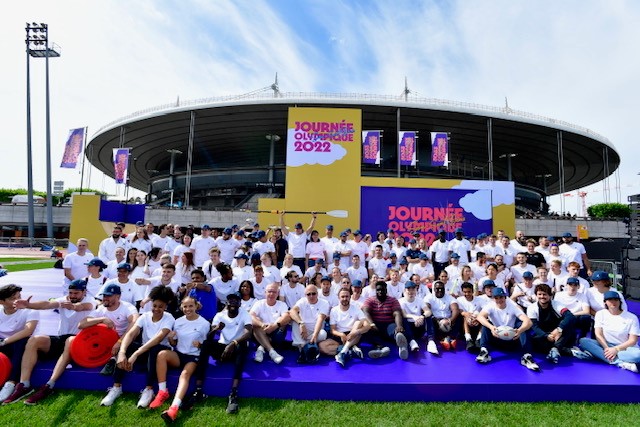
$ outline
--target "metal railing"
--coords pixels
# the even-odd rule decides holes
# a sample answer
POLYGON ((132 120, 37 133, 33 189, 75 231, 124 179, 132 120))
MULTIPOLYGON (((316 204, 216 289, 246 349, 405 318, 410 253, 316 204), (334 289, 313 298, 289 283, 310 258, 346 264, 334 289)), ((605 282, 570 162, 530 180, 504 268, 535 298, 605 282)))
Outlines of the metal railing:
POLYGON ((24 248, 46 250, 50 250, 55 247, 62 248, 68 247, 69 239, 30 238, 26 237, 0 237, 0 248, 6 248, 13 249, 24 248))
POLYGON ((622 276, 620 273, 620 267, 618 263, 612 261, 604 260, 590 260, 591 268, 592 271, 601 270, 607 272, 611 280, 613 288, 617 290, 622 291, 622 276))

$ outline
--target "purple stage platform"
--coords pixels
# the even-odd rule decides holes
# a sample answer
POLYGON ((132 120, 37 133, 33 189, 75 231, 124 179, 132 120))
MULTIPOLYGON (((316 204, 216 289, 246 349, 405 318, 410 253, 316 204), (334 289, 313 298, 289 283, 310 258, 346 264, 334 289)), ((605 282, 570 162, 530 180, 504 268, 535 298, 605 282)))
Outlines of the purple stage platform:
MULTIPOLYGON (((442 353, 440 357, 427 354, 423 346, 419 354, 412 354, 408 361, 401 361, 394 352, 389 358, 374 360, 351 360, 344 370, 332 358, 324 357, 315 365, 296 365, 297 353, 291 350, 284 351, 285 361, 280 365, 274 364, 267 356, 261 365, 248 359, 240 391, 241 397, 254 397, 308 400, 398 401, 504 401, 508 402, 571 401, 640 403, 640 375, 598 362, 564 358, 556 365, 547 362, 542 355, 533 355, 543 371, 535 373, 521 366, 517 354, 492 353, 493 361, 486 365, 477 364, 472 355, 462 351, 442 353)), ((0 279, 0 284, 17 283, 24 287, 23 296, 34 294, 48 299, 59 291, 62 278, 60 270, 40 270, 38 277, 34 277, 35 270, 22 278, 18 272, 0 279)), ((97 369, 74 368, 67 371, 57 384, 58 388, 105 390, 112 384, 111 378, 100 376, 97 369)), ((207 394, 214 396, 226 396, 229 391, 233 366, 229 364, 217 366, 212 361, 205 386, 207 394)), ((138 372, 126 376, 123 384, 125 391, 138 393, 144 386, 144 376, 138 372)), ((38 385, 47 382, 53 363, 40 363, 34 373, 31 383, 38 385)), ((631 301, 629 305, 632 312, 640 313, 640 303, 631 301)), ((174 371, 169 379, 170 387, 175 387, 178 373, 174 371)), ((48 321, 42 328, 51 327, 53 322, 48 321)))

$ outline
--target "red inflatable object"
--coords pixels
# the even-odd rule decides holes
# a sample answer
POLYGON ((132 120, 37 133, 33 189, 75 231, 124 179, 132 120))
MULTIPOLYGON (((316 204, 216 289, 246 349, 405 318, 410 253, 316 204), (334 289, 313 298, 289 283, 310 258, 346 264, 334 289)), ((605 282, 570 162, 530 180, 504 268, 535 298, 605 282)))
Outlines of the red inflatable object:
POLYGON ((0 353, 0 384, 4 384, 10 376, 12 365, 10 360, 4 353, 0 353))
POLYGON ((70 352, 72 358, 78 365, 88 368, 95 368, 103 365, 110 359, 112 348, 119 338, 117 332, 103 324, 99 324, 82 330, 74 339, 71 345, 70 352))

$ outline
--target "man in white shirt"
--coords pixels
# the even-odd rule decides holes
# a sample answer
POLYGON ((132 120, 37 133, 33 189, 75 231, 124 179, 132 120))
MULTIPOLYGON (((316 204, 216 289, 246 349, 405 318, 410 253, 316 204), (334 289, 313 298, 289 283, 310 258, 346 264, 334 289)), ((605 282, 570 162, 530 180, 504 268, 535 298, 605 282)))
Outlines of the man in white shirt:
MULTIPOLYGON (((376 273, 379 277, 383 278, 388 275, 389 261, 383 258, 383 250, 382 245, 377 245, 374 250, 374 255, 369 261, 368 268, 369 272, 369 276, 376 273)), ((359 255, 357 260, 360 260, 359 255)))
POLYGON ((346 362, 352 355, 360 359, 364 358, 363 351, 357 346, 362 336, 370 329, 363 311, 357 305, 353 304, 351 290, 345 287, 339 291, 338 296, 340 303, 338 306, 332 308, 330 314, 330 323, 332 338, 321 342, 320 347, 322 353, 330 355, 335 355, 336 362, 346 369, 346 362))
POLYGON ((267 352, 272 360, 278 365, 285 359, 274 349, 273 345, 280 345, 284 343, 286 335, 286 327, 291 319, 289 315, 287 306, 284 302, 276 300, 279 292, 278 285, 272 283, 266 287, 266 298, 258 301, 254 304, 250 311, 252 317, 253 331, 254 336, 259 345, 254 356, 254 360, 259 363, 263 361, 265 352, 267 352))
POLYGON ((333 236, 334 226, 330 224, 326 226, 326 235, 319 240, 324 243, 326 253, 329 260, 333 259, 334 246, 338 243, 339 239, 333 236))
POLYGON ((320 354, 318 344, 327 338, 327 333, 323 328, 330 311, 329 303, 326 300, 317 298, 319 291, 315 285, 308 285, 305 289, 305 298, 298 300, 289 312, 292 322, 292 344, 299 349, 298 363, 312 363, 316 362, 320 354))
POLYGON ((424 299, 424 303, 425 307, 431 310, 435 335, 440 341, 441 347, 445 350, 455 350, 459 331, 459 315, 460 313, 457 300, 445 292, 445 285, 440 281, 436 281, 433 286, 433 293, 428 294, 424 299))
POLYGON ((344 271, 350 266, 352 255, 352 248, 350 242, 347 241, 348 233, 344 231, 340 233, 340 238, 338 242, 334 246, 334 256, 336 253, 340 254, 340 262, 341 270, 344 271))
POLYGON ((129 241, 122 236, 122 227, 117 225, 113 227, 112 235, 108 237, 101 242, 99 246, 99 253, 98 257, 105 263, 107 263, 115 259, 115 252, 116 248, 121 247, 128 250, 129 241))
POLYGON ((361 262, 367 258, 368 252, 368 246, 362 239, 363 235, 360 230, 356 230, 353 232, 354 240, 350 242, 351 246, 352 255, 359 255, 361 262))
POLYGON ((74 280, 84 278, 88 275, 87 264, 95 257, 88 249, 88 240, 84 238, 80 238, 77 242, 77 250, 68 254, 63 260, 64 278, 64 283, 63 290, 66 294, 69 284, 74 280))
POLYGON ((446 239, 446 231, 442 229, 439 230, 438 239, 433 242, 429 248, 430 256, 433 266, 434 273, 434 277, 439 277, 441 271, 447 267, 449 263, 449 244, 446 239))
POLYGON ((241 244, 238 240, 232 238, 232 234, 233 232, 231 228, 227 227, 222 231, 222 236, 217 239, 215 244, 220 250, 220 258, 223 263, 231 264, 235 255, 236 251, 240 248, 241 244))
POLYGON ((364 283, 368 280, 369 274, 366 268, 360 264, 360 259, 358 255, 354 255, 352 258, 352 266, 347 269, 346 273, 352 282, 356 280, 360 280, 364 283))
POLYGON ((448 248, 450 257, 453 253, 457 253, 460 257, 460 264, 464 266, 470 263, 471 257, 471 245, 469 241, 465 239, 463 234, 464 230, 461 228, 457 228, 455 232, 455 238, 450 241, 448 248))
POLYGON ((587 277, 592 275, 591 266, 583 244, 574 241, 572 234, 567 232, 563 234, 562 238, 564 243, 559 246, 559 253, 568 263, 572 262, 577 262, 580 266, 580 277, 586 279, 587 277))
POLYGON ((315 212, 312 213, 312 219, 308 228, 304 231, 301 223, 295 223, 294 232, 290 232, 285 223, 284 219, 285 211, 282 211, 280 218, 280 226, 284 237, 287 241, 289 246, 288 253, 291 253, 294 257, 294 264, 300 267, 301 271, 305 272, 306 246, 308 240, 311 232, 312 232, 316 222, 317 216, 315 212))
POLYGON ((167 224, 161 224, 159 228, 159 233, 152 238, 149 236, 151 240, 153 248, 154 247, 160 248, 163 251, 168 242, 171 240, 168 234, 169 230, 167 224))
POLYGON ((206 224, 201 227, 201 235, 194 237, 191 244, 191 249, 194 254, 194 263, 198 269, 201 269, 205 262, 209 257, 209 253, 210 249, 216 246, 216 241, 211 235, 211 227, 206 224))
POLYGON ((480 297, 475 297, 473 283, 465 282, 461 284, 462 295, 456 299, 459 307, 462 318, 463 330, 466 342, 466 351, 477 354, 480 350, 481 326, 477 320, 477 316, 482 308, 480 297))
POLYGON ((516 255, 517 264, 511 267, 511 272, 513 279, 515 283, 523 283, 523 272, 527 271, 531 272, 534 278, 537 271, 535 266, 527 263, 526 253, 521 252, 516 255))
POLYGON ((285 283, 280 287, 279 296, 280 301, 285 302, 289 308, 292 308, 298 300, 304 297, 305 291, 305 287, 300 283, 300 276, 297 271, 292 269, 287 272, 285 278, 285 283))

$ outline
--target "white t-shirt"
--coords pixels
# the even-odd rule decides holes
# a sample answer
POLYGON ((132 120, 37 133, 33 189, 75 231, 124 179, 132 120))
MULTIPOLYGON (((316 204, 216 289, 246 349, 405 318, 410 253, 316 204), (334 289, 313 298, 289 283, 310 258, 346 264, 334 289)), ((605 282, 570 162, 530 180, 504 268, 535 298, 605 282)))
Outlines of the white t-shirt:
POLYGON ((151 241, 152 243, 152 247, 155 248, 160 248, 161 250, 165 250, 164 249, 171 239, 169 236, 161 237, 160 235, 156 235, 151 241))
POLYGON ((355 322, 366 318, 362 310, 358 307, 352 304, 351 303, 348 310, 343 311, 340 306, 333 307, 330 312, 330 325, 335 325, 338 331, 344 333, 350 332, 355 322))
POLYGON ((293 307, 297 301, 304 297, 305 293, 305 288, 302 284, 298 284, 293 288, 288 284, 286 285, 282 285, 280 288, 279 296, 284 298, 285 302, 288 307, 293 307))
MULTIPOLYGON (((148 297, 152 289, 158 286, 165 286, 171 289, 174 294, 178 291, 180 284, 174 277, 170 281, 167 285, 162 285, 162 276, 156 276, 149 279, 151 283, 146 287, 146 291, 143 299, 148 297)), ((150 312, 153 304, 152 301, 148 301, 145 305, 140 307, 140 313, 150 312)))
POLYGON ((275 266, 271 265, 270 266, 266 266, 262 264, 264 276, 269 278, 272 282, 281 282, 282 280, 279 269, 275 266))
POLYGON ((302 322, 306 325, 309 330, 313 330, 317 321, 318 316, 322 314, 328 317, 330 310, 329 302, 327 300, 319 298, 315 304, 311 304, 305 297, 297 301, 294 306, 298 308, 302 322))
POLYGON ((366 257, 368 250, 368 246, 362 239, 360 242, 356 242, 355 240, 350 242, 351 247, 352 255, 359 255, 359 256, 361 263, 366 259, 366 257))
POLYGON ((119 305, 115 310, 111 311, 102 305, 95 310, 87 317, 94 318, 105 317, 111 320, 115 324, 115 329, 119 336, 122 336, 129 326, 129 316, 136 316, 137 314, 135 306, 127 302, 122 301, 122 298, 119 305))
MULTIPOLYGON (((135 325, 141 329, 142 329, 142 344, 145 344, 156 336, 161 330, 166 329, 170 332, 173 329, 175 321, 174 317, 169 313, 165 312, 160 320, 156 322, 153 322, 152 317, 153 316, 151 312, 146 312, 137 318, 135 325)), ((169 346, 168 339, 166 336, 160 343, 162 345, 169 346)))
POLYGON ((456 266, 452 264, 444 268, 448 275, 450 281, 454 281, 461 276, 461 272, 464 266, 459 264, 456 266))
MULTIPOLYGON (((76 335, 79 331, 78 326, 79 322, 85 319, 91 314, 93 310, 79 311, 71 310, 60 307, 58 309, 60 321, 58 331, 58 336, 69 335, 76 335)), ((91 303, 95 309, 97 302, 93 297, 87 294, 84 299, 80 303, 82 304, 87 303, 91 303)), ((68 297, 60 297, 54 300, 59 303, 68 302, 68 297)))
POLYGON ((479 298, 474 296, 472 300, 468 301, 464 296, 459 296, 456 300, 461 311, 471 313, 479 313, 482 309, 482 302, 479 298))
POLYGON ((188 320, 186 316, 176 319, 174 326, 174 330, 177 334, 177 344, 174 349, 181 354, 197 356, 200 354, 200 348, 193 345, 194 341, 204 342, 210 330, 210 324, 202 316, 198 316, 195 320, 188 320))
POLYGON ((600 310, 595 314, 594 327, 597 328, 602 328, 605 340, 609 343, 616 345, 621 344, 627 341, 630 335, 640 336, 640 328, 638 318, 636 315, 627 311, 623 311, 620 315, 613 315, 607 310, 600 310))
POLYGON ((14 313, 10 315, 5 314, 4 307, 0 306, 0 338, 5 339, 24 329, 26 324, 31 321, 39 321, 40 315, 37 310, 25 309, 19 309, 14 313))
POLYGON ((132 241, 129 248, 133 248, 144 251, 147 255, 149 252, 152 248, 152 244, 150 239, 139 238, 138 240, 132 241))
MULTIPOLYGON (((84 265, 92 260, 95 256, 90 252, 86 250, 85 255, 80 255, 76 252, 69 253, 63 260, 63 268, 69 268, 72 276, 76 279, 80 279, 88 275, 87 265, 84 265)), ((71 281, 65 275, 64 280, 66 290, 71 281)))
POLYGON ((352 282, 356 280, 360 280, 363 284, 365 284, 367 279, 368 279, 368 272, 366 268, 361 264, 359 268, 356 269, 353 265, 351 267, 347 268, 346 273, 352 282))
POLYGON ((339 299, 336 293, 335 292, 331 292, 328 296, 323 295, 322 290, 319 290, 318 298, 324 300, 328 302, 330 307, 332 308, 338 305, 339 305, 339 299))
MULTIPOLYGON (((587 301, 590 308, 597 312, 600 310, 605 309, 604 298, 604 294, 599 292, 597 288, 594 287, 587 289, 586 294, 587 301)), ((622 310, 627 311, 627 305, 624 297, 622 293, 614 290, 619 295, 621 302, 621 306, 622 310)))
POLYGON ((310 259, 325 259, 325 251, 326 249, 324 243, 321 241, 315 242, 309 241, 306 246, 305 253, 310 259))
POLYGON ((239 267, 235 266, 237 267, 233 267, 233 274, 234 278, 240 282, 245 281, 243 280, 248 280, 253 276, 253 272, 252 268, 248 266, 243 267, 239 267))
POLYGON ((268 324, 275 323, 282 315, 288 311, 288 307, 284 302, 277 300, 275 301, 274 305, 269 306, 266 299, 256 301, 250 311, 251 314, 256 316, 264 323, 268 324))
POLYGON ((536 267, 531 264, 527 264, 526 263, 524 267, 517 264, 511 267, 511 273, 516 283, 523 283, 523 277, 522 277, 524 272, 528 271, 532 273, 534 277, 537 275, 536 267))
POLYGON ((424 299, 424 304, 430 306, 432 313, 435 318, 450 318, 452 315, 451 305, 458 302, 450 295, 445 293, 445 295, 441 298, 437 298, 434 293, 427 295, 424 299))
POLYGON ((209 259, 209 250, 216 246, 216 242, 214 238, 210 236, 208 237, 198 236, 193 239, 190 247, 194 254, 194 264, 199 267, 202 267, 205 262, 209 259))
POLYGON ((449 260, 449 242, 446 241, 442 242, 439 239, 434 241, 431 245, 429 249, 429 257, 431 260, 431 254, 434 253, 435 255, 435 261, 439 263, 447 263, 449 260))
MULTIPOLYGON (((561 279, 555 281, 555 287, 556 291, 563 291, 568 287, 566 283, 568 278, 571 276, 567 275, 561 279)), ((588 281, 581 277, 577 277, 580 284, 578 291, 580 293, 586 293, 590 286, 588 281)))
POLYGON ((407 319, 410 323, 414 323, 416 321, 412 318, 405 315, 407 314, 418 316, 422 316, 424 304, 422 300, 416 297, 413 302, 408 301, 407 297, 403 297, 398 300, 401 306, 403 313, 407 319))
POLYGON ((369 261, 368 268, 371 270, 381 278, 385 277, 390 263, 387 259, 381 258, 373 258, 369 261))
POLYGON ((302 272, 299 266, 292 264, 290 267, 284 266, 280 269, 280 276, 282 279, 282 285, 284 286, 288 284, 289 282, 286 278, 287 273, 292 270, 296 272, 300 278, 301 277, 303 276, 302 272))
POLYGON ((90 276, 85 277, 87 284, 86 291, 87 289, 87 294, 94 298, 98 297, 98 293, 107 280, 107 278, 101 274, 98 278, 94 278, 90 276))
POLYGON ((225 325, 221 332, 218 342, 222 344, 226 345, 235 339, 237 339, 243 335, 245 330, 245 327, 252 324, 252 319, 248 312, 244 310, 239 310, 237 316, 233 318, 230 317, 227 309, 226 309, 216 314, 212 322, 213 327, 221 323, 225 325))
POLYGON ((234 259, 234 256, 237 250, 240 248, 241 244, 238 240, 231 238, 226 240, 222 237, 216 240, 216 245, 220 250, 220 258, 223 263, 231 264, 234 259))
POLYGON ((488 314, 488 318, 493 325, 497 327, 502 326, 506 326, 515 327, 516 320, 520 315, 524 314, 517 304, 510 299, 506 299, 506 307, 503 309, 498 308, 494 300, 492 301, 485 306, 481 311, 488 314))
POLYGON ((239 291, 239 282, 234 277, 226 282, 223 281, 221 277, 217 277, 212 280, 208 283, 212 286, 219 301, 226 304, 228 295, 239 291))
MULTIPOLYGON (((488 280, 492 280, 487 276, 483 276, 478 282, 477 288, 479 292, 483 292, 484 287, 484 283, 488 280)), ((504 281, 501 278, 497 277, 493 280, 496 286, 497 287, 507 291, 504 281)))
POLYGON ((587 253, 583 244, 577 242, 573 242, 570 244, 564 243, 559 246, 559 253, 567 262, 567 264, 574 261, 580 264, 580 269, 584 268, 582 256, 587 253))
MULTIPOLYGON (((529 318, 536 321, 539 317, 539 312, 540 308, 538 303, 533 303, 527 307, 526 313, 529 318)), ((559 316, 561 311, 565 307, 562 307, 557 301, 553 300, 551 302, 551 307, 559 316)))
POLYGON ((121 236, 116 240, 111 236, 102 241, 99 246, 99 257, 105 264, 115 259, 115 252, 116 248, 121 247, 127 250, 129 246, 129 241, 121 236))
POLYGON ((251 310, 251 309, 256 302, 257 301, 255 298, 251 298, 248 300, 242 300, 241 303, 241 309, 247 312, 248 314, 251 310))
POLYGON ((265 299, 266 295, 266 287, 274 282, 271 277, 263 276, 262 282, 258 283, 255 276, 249 279, 252 282, 254 290, 254 297, 260 300, 265 299))
POLYGON ((388 296, 390 296, 396 299, 399 299, 403 297, 404 289, 404 283, 398 282, 394 283, 390 281, 387 282, 387 292, 388 296))
POLYGON ((470 261, 468 258, 468 253, 471 249, 471 244, 467 239, 463 239, 459 240, 454 238, 449 242, 448 246, 448 250, 453 253, 457 253, 460 257, 459 261, 460 265, 467 265, 470 261))
POLYGON ((419 263, 413 266, 413 274, 418 274, 422 280, 423 279, 430 277, 429 276, 433 277, 435 273, 432 264, 428 263, 423 266, 419 263))
MULTIPOLYGON (((351 264, 352 252, 352 247, 348 241, 345 242, 339 241, 334 245, 334 253, 337 252, 341 254, 340 263, 342 270, 346 270, 351 264), (349 253, 349 255, 341 255, 345 253, 349 253)), ((361 258, 361 265, 363 260, 361 258)))
POLYGON ((120 283, 117 278, 106 281, 98 293, 99 297, 109 284, 115 284, 119 286, 121 290, 121 302, 126 302, 130 304, 135 305, 137 300, 135 298, 135 290, 138 286, 131 278, 125 283, 120 283))
POLYGON ((254 251, 262 256, 263 254, 276 251, 273 243, 268 240, 264 242, 260 241, 255 242, 252 247, 254 251))
POLYGON ((469 264, 469 266, 472 270, 473 276, 474 277, 476 281, 478 281, 483 277, 486 275, 486 265, 478 265, 477 262, 473 262, 469 264))
POLYGON ((585 306, 586 306, 588 312, 589 303, 585 294, 577 292, 574 296, 569 295, 567 291, 562 291, 556 293, 554 297, 554 301, 556 301, 561 308, 566 308, 574 314, 584 310, 585 306))
POLYGON ((530 288, 526 287, 524 283, 514 283, 513 294, 517 291, 523 292, 523 294, 517 298, 517 303, 522 306, 526 308, 533 304, 535 305, 537 300, 535 292, 535 287, 533 284, 530 288))
POLYGON ((288 253, 292 254, 294 258, 305 258, 306 254, 306 246, 308 238, 308 235, 304 232, 297 234, 294 232, 289 232, 285 237, 289 245, 288 253))

